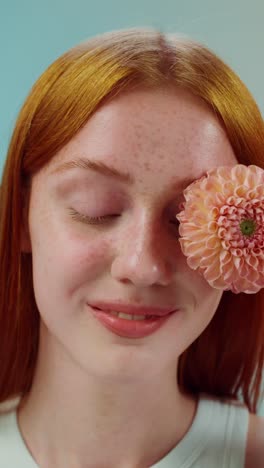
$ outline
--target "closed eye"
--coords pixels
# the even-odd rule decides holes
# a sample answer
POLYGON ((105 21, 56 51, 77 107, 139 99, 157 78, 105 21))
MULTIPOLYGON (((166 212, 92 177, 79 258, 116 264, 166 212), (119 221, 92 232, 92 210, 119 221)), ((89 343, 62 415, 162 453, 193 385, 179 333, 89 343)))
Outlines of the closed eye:
MULTIPOLYGON (((102 224, 105 222, 109 222, 113 220, 113 218, 116 218, 120 216, 120 214, 112 214, 103 216, 93 217, 80 213, 72 208, 69 209, 72 218, 85 223, 93 225, 102 224)), ((176 217, 174 219, 170 221, 170 223, 177 227, 179 227, 179 222, 176 217)))
POLYGON ((75 210, 71 208, 69 209, 72 218, 89 224, 100 224, 106 221, 108 221, 112 219, 114 217, 121 216, 117 214, 103 216, 95 217, 91 217, 78 212, 75 210))

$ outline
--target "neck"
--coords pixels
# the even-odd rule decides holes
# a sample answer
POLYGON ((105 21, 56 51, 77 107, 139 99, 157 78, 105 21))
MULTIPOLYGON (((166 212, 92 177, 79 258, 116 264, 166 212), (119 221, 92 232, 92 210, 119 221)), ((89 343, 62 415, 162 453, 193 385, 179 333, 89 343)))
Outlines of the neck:
POLYGON ((30 391, 21 401, 18 411, 18 421, 22 435, 33 457, 40 466, 72 467, 85 468, 92 466, 109 467, 134 467, 150 466, 165 456, 182 438, 191 426, 196 410, 196 403, 195 399, 180 392, 177 384, 175 367, 163 373, 137 379, 125 377, 121 378, 90 375, 73 364, 71 372, 62 365, 52 365, 49 359, 40 352, 33 383, 30 391))

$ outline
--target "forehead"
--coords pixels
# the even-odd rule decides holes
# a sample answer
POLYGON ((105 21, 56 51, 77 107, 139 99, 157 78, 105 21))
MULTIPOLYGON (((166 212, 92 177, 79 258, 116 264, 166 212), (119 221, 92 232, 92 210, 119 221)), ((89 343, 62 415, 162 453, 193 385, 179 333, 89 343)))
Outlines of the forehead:
POLYGON ((52 168, 62 162, 66 162, 76 157, 88 158, 110 164, 118 170, 131 174, 138 183, 153 184, 155 180, 161 184, 174 183, 183 179, 194 179, 199 177, 206 171, 222 165, 235 165, 237 161, 227 136, 216 116, 206 103, 186 90, 169 87, 156 89, 140 89, 124 92, 99 108, 79 132, 51 161, 52 168))

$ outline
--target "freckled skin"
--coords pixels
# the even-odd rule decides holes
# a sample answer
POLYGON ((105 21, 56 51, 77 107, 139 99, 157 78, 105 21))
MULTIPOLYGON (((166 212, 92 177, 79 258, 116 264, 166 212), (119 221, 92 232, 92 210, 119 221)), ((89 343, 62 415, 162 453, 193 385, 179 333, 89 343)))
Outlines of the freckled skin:
MULTIPOLYGON (((47 166, 34 177, 30 205, 29 225, 33 256, 33 269, 36 298, 41 315, 51 332, 84 367, 91 370, 89 355, 83 348, 89 336, 96 337, 97 351, 104 363, 104 353, 111 348, 112 337, 91 320, 84 307, 86 301, 100 299, 120 299, 124 301, 180 307, 187 311, 178 320, 182 322, 180 330, 176 319, 174 330, 172 325, 149 338, 149 346, 159 350, 166 341, 166 351, 162 352, 161 364, 176 358, 197 336, 209 322, 221 297, 221 293, 211 288, 200 275, 188 268, 170 223, 177 212, 176 193, 185 178, 198 178, 207 170, 220 165, 232 165, 237 162, 229 142, 221 126, 206 104, 186 91, 168 88, 167 90, 136 90, 122 95, 101 107, 92 117, 85 126, 47 166), (54 187, 61 180, 49 173, 58 162, 69 160, 74 153, 110 163, 118 169, 132 174, 135 179, 134 186, 125 186, 113 179, 76 169, 68 177, 83 178, 87 177, 87 191, 75 196, 83 205, 96 211, 97 203, 92 204, 93 188, 89 188, 92 180, 96 181, 95 200, 100 200, 105 190, 111 191, 122 195, 122 202, 110 204, 103 201, 103 214, 120 213, 118 221, 96 227, 78 222, 70 218, 66 210, 73 202, 75 198, 59 198, 54 187), (68 343, 67 329, 74 330, 74 343, 68 343), (79 320, 87 321, 87 330, 79 329, 79 320), (174 346, 174 338, 180 334, 178 345, 174 346), (64 323, 64 328, 58 328, 58 323, 64 323)), ((92 339, 89 344, 95 352, 92 339)))
POLYGON ((174 306, 183 308, 186 313, 180 318, 181 328, 176 323, 164 328, 148 339, 150 349, 160 350, 165 339, 168 350, 161 353, 160 366, 176 358, 201 332, 210 321, 222 294, 211 288, 199 274, 189 269, 170 224, 178 205, 176 184, 187 178, 198 178, 207 170, 220 165, 234 165, 237 161, 227 138, 216 118, 205 103, 185 91, 170 88, 166 90, 136 90, 122 95, 101 107, 65 148, 34 178, 31 197, 29 223, 33 255, 33 264, 36 298, 43 319, 52 330, 51 334, 64 344, 70 354, 89 371, 94 365, 91 356, 96 355, 103 363, 114 339, 92 321, 84 307, 86 301, 100 299, 121 299, 128 302, 174 306), (122 203, 103 203, 103 214, 119 213, 121 218, 111 224, 104 224, 98 228, 72 220, 65 210, 73 203, 71 198, 58 198, 54 187, 61 180, 49 174, 58 162, 70 160, 75 154, 111 163, 118 169, 131 173, 135 179, 135 185, 130 187, 96 174, 76 169, 67 177, 72 177, 87 178, 87 190, 79 196, 89 212, 91 196, 91 180, 96 180, 96 195, 99 201, 106 188, 122 195, 122 203), (69 343, 69 330, 74 333, 76 346, 69 343), (88 323, 85 329, 80 329, 80 321, 88 323), (83 347, 91 336, 88 351, 83 347))
MULTIPOLYGON (((204 102, 185 91, 167 88, 158 90, 141 89, 125 93, 107 103, 96 112, 82 129, 33 179, 29 213, 29 229, 33 263, 33 275, 35 295, 41 318, 39 358, 32 393, 32 414, 41 413, 44 419, 53 408, 61 423, 46 431, 42 428, 43 434, 51 434, 62 454, 67 440, 78 454, 98 461, 98 466, 109 457, 114 460, 118 455, 109 437, 109 431, 123 433, 118 447, 131 447, 131 460, 137 458, 135 450, 144 440, 143 454, 152 453, 158 439, 164 448, 173 434, 183 434, 186 429, 187 402, 180 399, 176 378, 178 357, 204 330, 212 318, 221 298, 221 291, 212 289, 198 273, 189 269, 180 248, 176 231, 171 223, 177 212, 184 180, 201 177, 205 171, 221 165, 235 165, 237 161, 225 133, 213 113, 204 102), (98 300, 113 300, 181 309, 159 331, 143 339, 132 340, 119 337, 104 329, 91 315, 85 303, 98 300), (75 169, 67 174, 50 174, 58 163, 69 161, 76 155, 111 164, 120 171, 130 172, 136 183, 130 186, 90 171, 75 169), (74 208, 89 216, 99 216, 115 214, 120 216, 98 226, 89 225, 72 218, 68 208, 74 208), (153 428, 167 427, 167 431, 151 436, 153 428), (99 429, 98 441, 90 440, 87 434, 93 433, 99 429), (125 427, 130 421, 130 433, 120 429, 125 427), (60 444, 58 434, 62 427, 64 432, 60 444), (152 424, 154 413, 159 424, 152 424), (114 402, 109 409, 109 399, 114 402)), ((28 417, 28 428, 32 427, 33 418, 28 417)))

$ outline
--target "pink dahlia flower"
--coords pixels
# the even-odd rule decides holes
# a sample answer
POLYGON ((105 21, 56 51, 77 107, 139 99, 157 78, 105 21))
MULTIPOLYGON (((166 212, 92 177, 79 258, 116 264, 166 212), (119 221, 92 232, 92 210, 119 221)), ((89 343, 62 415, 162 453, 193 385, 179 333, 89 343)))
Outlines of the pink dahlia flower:
POLYGON ((176 216, 180 223, 179 229, 181 250, 186 257, 189 267, 200 272, 211 286, 217 289, 230 290, 235 293, 255 293, 264 287, 264 170, 254 165, 246 166, 238 164, 233 167, 224 166, 207 172, 207 175, 189 185, 184 192, 185 200, 182 205, 183 210, 176 216))

